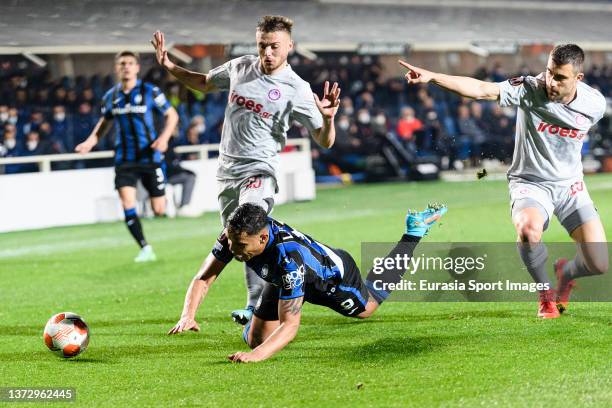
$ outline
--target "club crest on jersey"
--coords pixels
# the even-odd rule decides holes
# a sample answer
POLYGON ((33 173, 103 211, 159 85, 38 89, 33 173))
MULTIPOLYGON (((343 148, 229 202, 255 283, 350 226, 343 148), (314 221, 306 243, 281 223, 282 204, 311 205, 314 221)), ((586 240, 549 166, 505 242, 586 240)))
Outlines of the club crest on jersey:
POLYGON ((524 81, 524 77, 522 76, 518 76, 520 77, 515 77, 508 79, 508 82, 513 86, 520 86, 524 81))
POLYGON ((134 101, 136 104, 140 104, 142 101, 142 96, 139 94, 137 94, 134 99, 134 101))
POLYGON ((273 89, 271 89, 268 93, 268 98, 272 101, 276 101, 281 98, 281 93, 279 89, 275 88, 273 89))
POLYGON ((575 119, 577 125, 581 126, 585 124, 586 124, 587 119, 582 115, 578 114, 575 119))
POLYGON ((304 266, 300 265, 296 271, 292 271, 286 275, 282 275, 283 284, 283 288, 287 290, 291 290, 296 288, 302 285, 304 281, 304 266))
POLYGON ((262 267, 261 272, 261 276, 262 278, 266 278, 268 276, 269 270, 269 266, 266 264, 265 263, 262 267))

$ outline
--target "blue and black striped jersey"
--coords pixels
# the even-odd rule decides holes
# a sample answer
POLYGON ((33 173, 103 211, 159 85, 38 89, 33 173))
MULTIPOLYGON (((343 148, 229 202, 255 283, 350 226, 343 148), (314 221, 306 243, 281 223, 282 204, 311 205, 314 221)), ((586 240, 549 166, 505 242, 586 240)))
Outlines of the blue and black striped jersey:
MULTIPOLYGON (((256 272, 261 278, 279 288, 279 298, 284 300, 304 296, 307 301, 310 294, 314 295, 318 292, 325 292, 331 287, 340 283, 344 274, 344 266, 340 257, 329 247, 294 229, 269 217, 268 224, 270 238, 263 253, 250 259, 246 264, 256 272)), ((226 235, 222 234, 219 238, 212 252, 215 257, 222 262, 227 263, 233 258, 229 248, 226 235)))
POLYGON ((162 154, 150 147, 152 142, 158 137, 155 129, 153 112, 156 111, 163 115, 171 106, 159 88, 151 84, 138 80, 135 87, 129 93, 124 93, 121 88, 121 84, 117 84, 106 93, 103 98, 101 112, 106 119, 115 119, 116 134, 115 141, 115 163, 162 163, 162 154))

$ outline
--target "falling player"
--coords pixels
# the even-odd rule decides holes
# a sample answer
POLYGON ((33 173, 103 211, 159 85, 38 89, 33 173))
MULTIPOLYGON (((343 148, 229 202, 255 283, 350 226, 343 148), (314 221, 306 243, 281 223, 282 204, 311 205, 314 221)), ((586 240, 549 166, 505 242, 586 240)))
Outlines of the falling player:
MULTIPOLYGON (((364 283, 353 257, 344 250, 331 248, 300 232, 267 216, 266 211, 258 205, 245 203, 237 207, 228 217, 225 231, 220 236, 215 247, 206 259, 187 290, 181 318, 168 334, 174 334, 189 330, 200 331, 195 318, 198 307, 221 271, 233 259, 244 262, 259 276, 268 283, 257 302, 253 318, 244 327, 243 338, 253 351, 234 353, 228 357, 235 362, 254 362, 266 359, 282 349, 296 337, 300 322, 303 301, 327 307, 347 317, 369 318, 392 293, 386 288, 394 288, 401 280, 406 271, 402 265, 385 266, 383 271, 371 270, 364 283)), ((442 205, 431 205, 422 212, 409 212, 406 218, 405 233, 386 258, 391 260, 397 257, 412 257, 414 249, 435 223, 448 209, 442 205)))
MULTIPOLYGON (((258 56, 248 55, 231 60, 205 74, 189 71, 174 64, 168 57, 163 32, 156 32, 152 40, 159 64, 186 86, 202 92, 230 91, 223 126, 217 175, 218 197, 223 227, 229 214, 240 204, 247 202, 258 204, 270 212, 274 204, 273 196, 277 189, 278 153, 285 145, 287 132, 294 120, 306 127, 316 142, 324 148, 331 148, 335 139, 334 117, 338 109, 340 90, 335 82, 331 87, 326 81, 322 99, 312 93, 310 85, 299 77, 287 62, 288 53, 294 48, 291 34, 293 22, 284 16, 264 16, 257 26, 256 33, 258 56)), ((251 317, 253 308, 265 284, 253 271, 245 267, 248 296, 246 308, 232 312, 233 320, 245 325, 251 317)))
POLYGON ((408 71, 405 77, 409 84, 431 83, 469 98, 498 101, 501 106, 518 106, 514 159, 508 171, 512 218, 516 230, 519 254, 533 279, 549 288, 540 292, 540 302, 537 316, 543 318, 556 318, 566 309, 575 278, 606 273, 608 266, 608 254, 604 229, 584 182, 581 159, 582 144, 588 130, 603 117, 607 104, 601 93, 582 82, 583 74, 584 52, 579 46, 572 44, 557 45, 550 53, 545 72, 536 77, 525 76, 498 83, 483 82, 469 77, 453 76, 428 71, 399 61, 408 71), (560 259, 555 264, 557 287, 553 291, 546 269, 547 249, 540 239, 554 213, 577 245, 577 256, 571 260, 560 259))

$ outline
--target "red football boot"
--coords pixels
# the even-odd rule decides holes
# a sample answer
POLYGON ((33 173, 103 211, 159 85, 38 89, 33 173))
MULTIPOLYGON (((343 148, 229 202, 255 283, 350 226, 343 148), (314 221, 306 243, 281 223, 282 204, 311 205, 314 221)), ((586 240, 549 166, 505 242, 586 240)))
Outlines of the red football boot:
POLYGON ((540 296, 539 307, 537 317, 544 319, 556 318, 560 317, 560 313, 556 306, 555 297, 556 299, 555 290, 547 290, 545 291, 541 291, 539 295, 540 296))

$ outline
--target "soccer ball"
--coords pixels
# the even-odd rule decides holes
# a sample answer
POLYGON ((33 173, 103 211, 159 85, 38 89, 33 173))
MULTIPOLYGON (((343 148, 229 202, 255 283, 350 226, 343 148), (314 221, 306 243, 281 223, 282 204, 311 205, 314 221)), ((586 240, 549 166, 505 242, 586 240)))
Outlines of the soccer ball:
POLYGON ((64 358, 69 358, 74 357, 85 351, 89 342, 89 328, 79 315, 69 312, 64 312, 52 316, 48 321, 45 327, 43 336, 46 346, 53 352, 64 358))

